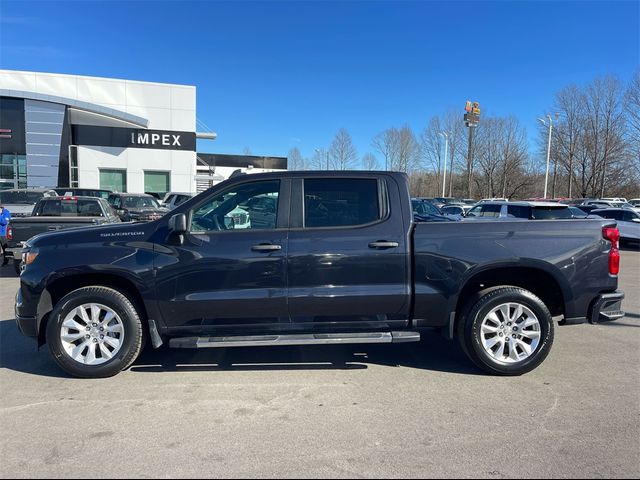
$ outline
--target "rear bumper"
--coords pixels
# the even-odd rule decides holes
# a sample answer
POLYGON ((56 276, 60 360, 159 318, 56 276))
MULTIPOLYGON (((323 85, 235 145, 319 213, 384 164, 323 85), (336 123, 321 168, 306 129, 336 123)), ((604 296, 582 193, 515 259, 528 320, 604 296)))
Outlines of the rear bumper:
POLYGON ((614 321, 624 317, 625 313, 622 309, 622 302, 624 298, 624 293, 617 290, 616 292, 600 295, 593 304, 590 310, 588 319, 591 324, 614 321))

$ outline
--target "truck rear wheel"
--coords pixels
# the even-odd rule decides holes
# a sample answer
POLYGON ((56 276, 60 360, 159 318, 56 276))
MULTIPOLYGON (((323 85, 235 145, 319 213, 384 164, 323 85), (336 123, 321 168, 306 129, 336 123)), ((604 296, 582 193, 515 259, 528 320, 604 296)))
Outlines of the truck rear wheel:
POLYGON ((136 359, 141 351, 143 332, 141 320, 133 304, 121 293, 113 289, 99 286, 92 286, 78 289, 65 296, 56 306, 47 324, 46 337, 52 355, 60 367, 70 375, 81 378, 103 378, 112 376, 129 367, 136 359))
POLYGON ((529 291, 521 288, 506 286, 492 289, 480 293, 463 311, 463 316, 458 325, 458 337, 464 351, 477 366, 489 373, 499 375, 521 375, 534 369, 546 359, 553 344, 554 328, 552 317, 548 309, 542 300, 529 291))

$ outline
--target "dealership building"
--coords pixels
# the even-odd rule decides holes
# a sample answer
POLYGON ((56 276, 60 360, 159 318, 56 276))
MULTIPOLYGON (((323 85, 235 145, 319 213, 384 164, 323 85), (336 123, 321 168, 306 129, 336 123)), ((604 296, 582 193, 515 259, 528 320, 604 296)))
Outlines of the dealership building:
POLYGON ((5 70, 0 71, 0 189, 72 187, 136 193, 149 192, 160 194, 170 191, 195 193, 222 181, 238 170, 249 173, 287 169, 287 158, 201 153, 197 151, 197 140, 206 145, 217 136, 214 132, 196 132, 196 86, 191 86, 69 75, 5 70))

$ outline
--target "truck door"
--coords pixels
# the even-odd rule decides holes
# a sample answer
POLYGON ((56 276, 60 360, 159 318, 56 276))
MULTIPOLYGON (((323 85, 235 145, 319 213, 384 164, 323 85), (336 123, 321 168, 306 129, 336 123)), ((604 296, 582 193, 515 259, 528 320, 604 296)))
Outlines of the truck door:
POLYGON ((316 328, 380 328, 405 326, 409 317, 410 297, 408 227, 403 226, 403 217, 400 211, 393 211, 392 205, 400 206, 399 188, 391 178, 358 174, 352 178, 338 177, 316 177, 295 179, 292 188, 291 229, 289 235, 288 270, 289 288, 289 313, 294 325, 316 328))
POLYGON ((165 323, 175 334, 199 331, 212 333, 227 329, 232 331, 277 327, 289 324, 286 293, 286 270, 289 180, 265 179, 257 181, 248 180, 215 193, 190 209, 187 215, 190 220, 183 244, 178 246, 167 246, 165 255, 157 256, 157 295, 165 323), (275 206, 271 216, 265 216, 262 211, 255 213, 251 205, 262 203, 255 200, 266 198, 275 206))

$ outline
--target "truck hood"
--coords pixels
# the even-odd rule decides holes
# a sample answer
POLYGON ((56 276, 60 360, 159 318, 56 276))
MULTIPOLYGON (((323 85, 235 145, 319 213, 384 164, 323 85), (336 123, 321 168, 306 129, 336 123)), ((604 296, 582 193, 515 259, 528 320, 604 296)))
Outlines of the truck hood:
POLYGON ((56 245, 66 245, 96 243, 107 243, 111 241, 145 241, 154 233, 157 228, 157 222, 150 222, 146 223, 131 223, 107 224, 95 226, 86 226, 67 229, 56 232, 49 232, 40 234, 35 236, 26 242, 26 248, 41 248, 56 245))

